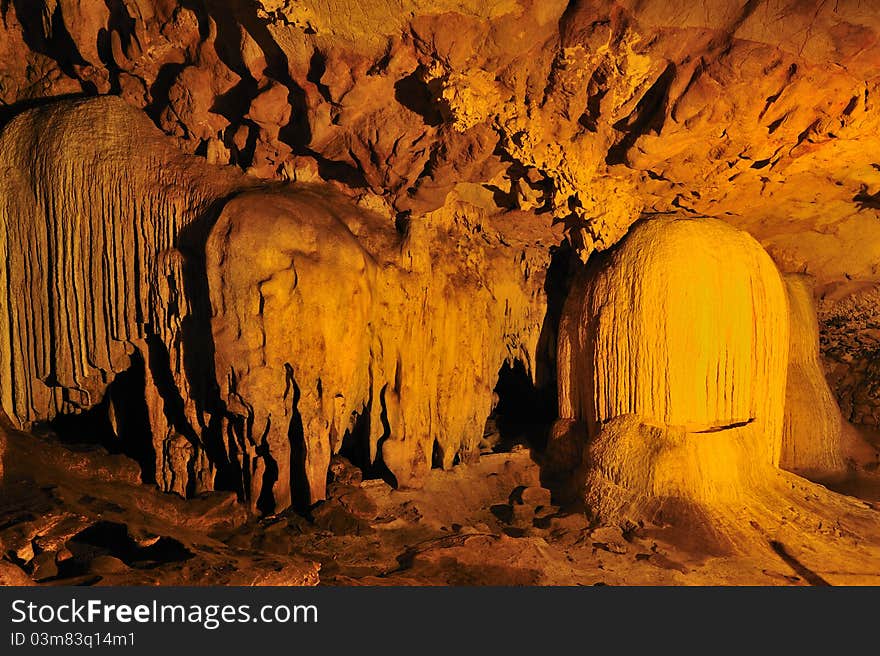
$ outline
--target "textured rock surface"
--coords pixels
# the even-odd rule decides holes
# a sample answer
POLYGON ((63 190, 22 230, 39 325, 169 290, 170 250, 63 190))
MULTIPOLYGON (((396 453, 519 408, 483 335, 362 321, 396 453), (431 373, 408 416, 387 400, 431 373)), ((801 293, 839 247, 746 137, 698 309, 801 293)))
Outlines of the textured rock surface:
POLYGON ((462 182, 495 185, 501 205, 546 209, 569 223, 573 237, 585 250, 612 245, 642 211, 680 210, 720 217, 750 228, 794 267, 805 265, 826 284, 849 274, 870 277, 875 246, 862 244, 864 211, 875 212, 871 200, 880 179, 870 156, 878 133, 873 97, 876 86, 878 16, 859 2, 825 3, 706 1, 680 7, 661 0, 553 2, 521 0, 484 4, 461 1, 384 3, 336 2, 196 2, 129 0, 112 4, 36 1, 3 4, 3 48, 23 56, 2 57, 0 97, 6 104, 72 92, 115 92, 147 114, 186 149, 276 179, 331 177, 386 195, 397 210, 442 206, 446 194, 462 182), (848 262, 816 254, 838 245, 857 246, 860 257, 848 262), (803 240, 804 225, 817 231, 803 240))
POLYGON ((778 460, 789 330, 787 297, 776 267, 759 245, 747 234, 716 220, 681 217, 647 220, 635 226, 619 247, 584 270, 570 292, 560 329, 559 361, 560 417, 585 420, 591 434, 598 434, 602 424, 617 416, 632 414, 659 426, 680 426, 691 432, 709 432, 758 421, 768 438, 763 459, 776 464, 778 460))
MULTIPOLYGON (((722 218, 748 230, 769 250, 784 271, 808 272, 816 278, 817 293, 836 300, 878 284, 877 152, 878 18, 864 3, 708 0, 684 6, 663 0, 551 2, 515 0, 485 4, 464 1, 383 3, 302 0, 297 2, 126 0, 112 3, 16 1, 2 3, 0 56, 0 123, 22 104, 67 94, 115 93, 145 114, 183 148, 217 163, 230 163, 265 179, 336 180, 377 208, 419 216, 444 204, 452 191, 480 192, 495 212, 512 208, 554 216, 582 257, 613 244, 641 214, 672 211, 722 218)), ((839 364, 834 381, 846 418, 875 424, 877 379, 862 356, 839 364)), ((857 341, 872 343, 871 327, 853 324, 857 341)))
MULTIPOLYGON (((155 477, 164 489, 185 492, 187 465, 200 472, 208 466, 198 438, 198 427, 205 425, 204 408, 195 408, 189 388, 204 386, 204 372, 186 365, 186 358, 202 348, 186 330, 191 319, 187 298, 186 231, 208 211, 211 203, 239 182, 233 171, 209 170, 202 160, 181 153, 168 144, 144 115, 112 96, 91 100, 76 100, 29 110, 12 120, 0 134, 0 159, 5 167, 0 183, 0 247, 7 265, 0 274, 0 292, 6 317, 0 330, 0 387, 3 411, 24 428, 60 415, 82 413, 104 401, 116 429, 138 413, 148 415, 152 444, 132 445, 144 461, 146 481, 155 477), (140 367, 140 397, 122 398, 107 392, 116 375, 136 365, 140 367), (175 461, 174 443, 191 439, 184 462, 175 461), (184 409, 172 407, 181 397, 190 401, 184 409)), ((201 490, 211 486, 203 480, 201 490)))
POLYGON ((0 154, 8 165, 2 191, 3 251, 10 264, 1 275, 9 320, 3 323, 0 383, 4 411, 22 427, 97 410, 122 438, 148 442, 120 446, 141 456, 146 481, 185 496, 220 487, 239 491, 263 512, 287 508, 298 485, 303 504, 322 500, 330 458, 348 439, 364 443, 368 461, 383 463, 401 486, 416 485, 435 462, 447 469, 457 460, 474 460, 502 363, 518 359, 534 374, 546 302, 542 274, 550 255, 521 239, 507 241, 494 232, 485 211, 465 201, 399 231, 392 221, 323 186, 244 192, 254 181, 174 150, 140 113, 113 97, 59 103, 28 111, 8 123, 0 137, 0 154), (135 388, 114 393, 122 372, 134 379, 135 388), (37 142, 43 129, 54 137, 37 142))
POLYGON ((649 220, 635 225, 620 245, 585 269, 572 286, 560 326, 559 375, 560 422, 584 421, 590 439, 585 458, 587 501, 599 517, 609 520, 622 513, 656 513, 652 506, 739 502, 780 460, 789 342, 789 312, 786 291, 776 267, 757 242, 747 234, 717 220, 674 217, 649 220))
MULTIPOLYGON (((18 428, 93 441, 137 459, 139 471, 61 451, 76 478, 91 467, 96 482, 148 483, 198 502, 212 490, 229 490, 268 521, 292 502, 311 514, 254 529, 253 539, 290 554, 289 537, 303 527, 334 532, 356 546, 386 520, 401 530, 387 569, 338 571, 338 581, 552 582, 593 580, 598 561, 587 559, 587 574, 567 565, 580 546, 673 570, 675 581, 736 580, 721 570, 703 571, 676 551, 643 553, 625 520, 692 519, 684 528, 736 537, 746 568, 764 562, 768 544, 793 545, 850 571, 863 555, 847 540, 877 541, 874 512, 778 469, 777 465, 816 477, 848 468, 844 489, 874 499, 876 454, 852 437, 880 425, 879 165, 880 17, 864 2, 600 0, 401 0, 391 3, 327 0, 0 0, 0 255, 0 406, 18 428), (383 477, 421 505, 443 480, 479 506, 490 497, 464 493, 478 453, 509 447, 510 407, 529 428, 543 479, 584 497, 617 524, 588 531, 583 516, 550 509, 531 471, 519 493, 492 491, 492 511, 446 535, 420 531, 410 507, 390 512, 372 477, 383 477), (539 408, 559 380, 560 412, 545 451, 539 408), (347 458, 363 467, 367 480, 337 480, 347 458), (776 271, 811 276, 812 291, 789 276, 785 292, 776 271), (438 543, 430 548, 406 541, 415 534, 438 543), (519 371, 519 396, 504 377, 519 371)), ((12 563, 40 581, 67 575, 143 581, 130 556, 141 537, 107 526, 129 551, 94 552, 94 529, 70 517, 99 515, 102 505, 34 493, 36 502, 60 511, 59 528, 23 524, 12 563), (78 549, 73 570, 65 565, 67 541, 78 549)), ((280 572, 242 571, 239 583, 313 582, 313 570, 274 562, 280 572)), ((199 514, 167 502, 183 523, 199 514)), ((184 572, 180 580, 201 580, 201 570, 184 572)))
POLYGON ((819 334, 815 311, 811 281, 799 275, 787 275, 785 280, 791 312, 790 351, 785 406, 785 415, 780 462, 781 468, 809 475, 827 476, 841 473, 845 468, 844 447, 842 441, 842 420, 838 406, 829 386, 819 360, 819 334))
POLYGON ((855 423, 867 425, 873 427, 880 425, 880 371, 877 364, 878 349, 880 345, 880 317, 878 311, 880 296, 880 288, 870 285, 858 287, 841 298, 830 297, 822 298, 819 306, 821 351, 827 362, 828 375, 834 389, 844 417, 855 423))
POLYGON ((455 460, 469 461, 478 457, 477 445, 492 407, 492 391, 503 361, 518 357, 533 370, 543 312, 543 292, 515 261, 518 251, 488 236, 483 245, 470 245, 466 258, 459 252, 468 233, 458 222, 472 217, 456 214, 449 226, 426 223, 403 237, 379 216, 346 208, 344 201, 318 188, 282 193, 255 192, 234 198, 224 209, 207 242, 207 273, 214 315, 212 322, 217 373, 229 411, 241 418, 247 437, 238 454, 256 502, 261 493, 273 495, 279 508, 290 504, 290 482, 307 481, 306 501, 322 500, 329 462, 347 437, 367 441, 370 462, 380 457, 400 486, 417 486, 434 461, 447 470, 455 460))
MULTIPOLYGON (((619 245, 587 266, 571 288, 560 326, 559 354, 560 418, 551 439, 563 443, 549 454, 569 454, 568 466, 580 469, 587 507, 596 521, 618 527, 671 528, 701 552, 755 554, 792 520, 808 532, 825 518, 845 516, 855 535, 872 535, 877 518, 864 505, 782 471, 777 465, 811 461, 813 471, 840 468, 840 426, 830 414, 827 434, 784 417, 785 407, 795 414, 804 397, 786 393, 787 372, 794 368, 797 379, 817 376, 816 336, 808 290, 799 278, 785 285, 773 262, 753 238, 717 220, 670 217, 637 223, 619 245), (579 460, 571 443, 584 440, 589 438, 579 460), (789 315, 796 324, 795 342, 790 344, 789 315)), ((800 392, 815 396, 819 383, 802 382, 800 392)), ((819 400, 834 409, 829 390, 819 400)))

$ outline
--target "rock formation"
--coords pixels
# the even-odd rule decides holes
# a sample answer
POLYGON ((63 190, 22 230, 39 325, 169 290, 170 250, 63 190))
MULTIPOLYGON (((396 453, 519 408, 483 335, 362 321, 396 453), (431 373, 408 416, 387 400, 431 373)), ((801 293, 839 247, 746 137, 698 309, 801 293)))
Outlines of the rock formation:
MULTIPOLYGON (((185 468, 205 457, 193 432, 206 423, 202 409, 189 402, 186 412, 172 406, 181 398, 192 399, 190 388, 204 385, 203 372, 186 364, 190 351, 202 349, 187 332, 190 316, 185 235, 215 201, 239 182, 233 171, 208 170, 202 160, 181 153, 168 144, 144 115, 113 96, 87 100, 74 100, 32 109, 14 118, 0 134, 0 160, 5 164, 0 183, 0 247, 7 265, 0 274, 5 319, 0 330, 0 387, 3 411, 23 428, 61 415, 84 412, 102 402, 116 375, 141 362, 141 398, 107 398, 119 420, 139 403, 148 405, 156 476, 164 490, 186 491, 185 468), (189 458, 182 460, 173 454, 176 442, 192 439, 189 458)), ((146 480, 151 480, 152 463, 146 463, 146 480)))
MULTIPOLYGON (((449 469, 457 459, 466 462, 475 459, 499 370, 506 359, 518 358, 533 366, 542 316, 541 288, 529 295, 526 278, 499 243, 494 251, 477 246, 466 259, 426 233, 440 229, 430 225, 412 227, 405 238, 379 216, 356 210, 318 187, 284 193, 251 192, 229 201, 211 232, 207 247, 207 276, 211 293, 216 372, 228 410, 238 417, 248 437, 235 447, 255 501, 261 491, 273 494, 279 508, 290 504, 290 482, 307 481, 306 499, 312 502, 322 499, 331 454, 338 453, 347 437, 368 441, 369 461, 381 460, 401 486, 417 485, 434 463, 449 469), (437 245, 434 253, 421 252, 421 241, 437 245)), ((460 228, 444 226, 448 239, 460 228)))
POLYGON ((254 183, 172 149, 141 114, 109 95, 95 100, 66 102, 28 111, 9 123, 0 137, 0 154, 8 165, 2 196, 3 251, 10 263, 2 282, 9 319, 4 323, 1 388, 4 411, 22 427, 102 406, 115 430, 143 405, 155 461, 155 479, 162 489, 186 496, 220 486, 240 490, 256 509, 279 510, 291 504, 291 486, 304 485, 303 503, 322 500, 330 458, 348 438, 366 441, 369 461, 385 463, 400 485, 417 485, 435 460, 446 469, 457 459, 472 460, 492 403, 492 390, 504 360, 522 359, 533 370, 543 312, 541 280, 521 268, 521 252, 490 237, 464 253, 457 239, 469 239, 464 221, 480 221, 480 210, 466 203, 457 211, 428 217, 402 234, 386 219, 323 187, 241 192, 254 183), (114 379, 142 362, 140 393, 113 396, 114 379), (55 137, 39 140, 43 129, 55 137), (442 230, 446 242, 432 237, 442 230))
POLYGON ((771 259, 749 235, 714 219, 676 217, 648 220, 636 224, 620 244, 586 268, 571 288, 560 327, 558 372, 561 420, 585 422, 589 443, 586 457, 588 501, 599 516, 615 516, 629 504, 649 509, 653 504, 698 502, 708 504, 738 498, 780 460, 789 334, 788 302, 781 278, 771 259))
POLYGON ((836 400, 830 389, 819 359, 819 334, 811 282, 802 276, 792 274, 784 277, 791 311, 790 351, 785 406, 785 415, 780 462, 782 468, 811 477, 827 477, 841 474, 845 469, 844 446, 842 440, 842 420, 836 400))
MULTIPOLYGON (((859 491, 875 488, 880 419, 880 161, 880 17, 867 4, 706 0, 686 6, 661 0, 456 0, 380 2, 349 0, 2 0, 0 4, 0 258, 0 407, 11 422, 9 435, 91 442, 137 460, 142 482, 198 503, 222 490, 267 522, 292 505, 315 525, 366 531, 376 518, 362 488, 336 479, 350 465, 366 483, 382 478, 407 495, 434 493, 444 472, 511 445, 500 437, 504 411, 517 409, 516 441, 528 444, 556 503, 584 499, 614 546, 631 524, 703 527, 727 544, 759 539, 741 527, 761 524, 762 549, 783 525, 823 537, 843 520, 857 536, 877 536, 876 520, 866 508, 798 476, 859 491), (541 417, 542 402, 558 406, 558 417, 541 417)), ((500 502, 507 535, 552 528, 545 491, 530 491, 534 503, 500 502)), ((47 561, 20 535, 16 544, 33 575, 47 561)), ((0 484, 10 467, 0 448, 0 484)), ((469 480, 464 466, 448 479, 469 480)))

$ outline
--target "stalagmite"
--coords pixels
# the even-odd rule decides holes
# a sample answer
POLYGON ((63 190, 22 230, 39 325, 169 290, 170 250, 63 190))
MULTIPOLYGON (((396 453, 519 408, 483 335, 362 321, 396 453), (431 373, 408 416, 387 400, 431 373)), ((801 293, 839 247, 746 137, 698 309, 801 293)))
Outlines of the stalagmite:
POLYGON ((563 423, 584 420, 590 437, 586 457, 586 499, 600 518, 626 515, 659 517, 667 510, 698 503, 710 508, 718 503, 740 501, 779 461, 788 352, 789 315, 785 289, 774 263, 752 237, 718 220, 675 217, 638 222, 619 246, 592 262, 574 283, 564 310, 559 347, 560 416, 563 423))
POLYGON ((784 275, 791 311, 790 354, 786 392, 785 413, 780 464, 782 468, 810 477, 826 478, 845 471, 842 437, 842 420, 839 408, 826 379, 819 358, 819 332, 811 285, 808 278, 797 274, 784 275))
POLYGON ((250 435, 238 445, 242 469, 251 492, 252 503, 257 504, 261 492, 273 495, 272 504, 282 508, 291 504, 291 458, 298 458, 309 486, 308 499, 321 499, 331 454, 339 449, 344 435, 353 428, 369 394, 369 324, 377 265, 343 223, 334 216, 332 205, 318 194, 272 195, 254 193, 238 197, 229 203, 212 231, 207 247, 207 272, 214 316, 212 326, 216 351, 215 366, 230 411, 247 419, 250 435), (299 446, 305 450, 300 455, 291 451, 299 446))
POLYGON ((619 0, 0 0, 0 581, 91 583, 315 583, 319 560, 324 583, 562 583, 879 582, 880 572, 880 253, 880 14, 870 2, 806 2, 619 0))

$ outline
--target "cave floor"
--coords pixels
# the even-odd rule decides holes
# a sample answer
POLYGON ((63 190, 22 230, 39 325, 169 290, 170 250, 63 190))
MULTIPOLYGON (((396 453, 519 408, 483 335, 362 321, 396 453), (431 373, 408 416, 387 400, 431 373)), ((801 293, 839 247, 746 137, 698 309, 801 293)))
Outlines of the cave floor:
POLYGON ((421 490, 396 490, 380 479, 360 481, 359 469, 339 466, 327 501, 314 508, 308 517, 291 511, 259 519, 249 518, 231 494, 214 493, 186 501, 138 483, 138 469, 127 459, 94 448, 70 449, 50 440, 6 430, 6 477, 0 493, 0 583, 8 585, 554 585, 817 585, 880 584, 880 515, 873 502, 880 497, 880 477, 867 476, 838 488, 862 495, 869 512, 877 512, 876 532, 866 536, 863 525, 857 538, 847 532, 845 516, 815 533, 783 524, 770 534, 759 532, 746 551, 708 554, 682 531, 590 526, 585 513, 551 505, 549 492, 540 486, 540 471, 527 448, 484 455, 477 464, 432 471, 421 490))

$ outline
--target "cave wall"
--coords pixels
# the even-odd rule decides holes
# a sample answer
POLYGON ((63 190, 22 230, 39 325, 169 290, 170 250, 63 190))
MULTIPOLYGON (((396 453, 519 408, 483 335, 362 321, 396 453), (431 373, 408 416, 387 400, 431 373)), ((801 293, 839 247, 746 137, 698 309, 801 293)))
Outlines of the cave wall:
POLYGON ((287 2, 120 0, 111 3, 42 0, 4 2, 0 98, 7 104, 70 93, 115 93, 145 113, 184 149, 220 163, 230 162, 265 179, 335 179, 382 196, 395 210, 422 213, 443 205, 448 193, 464 182, 497 186, 501 206, 545 210, 567 223, 573 242, 587 254, 615 243, 641 212, 681 211, 723 218, 752 231, 792 268, 804 265, 825 284, 849 274, 869 277, 872 251, 845 264, 816 254, 822 245, 851 244, 874 228, 856 223, 861 210, 871 208, 880 173, 871 165, 878 124, 875 106, 878 17, 859 1, 833 3, 704 1, 685 6, 660 0, 549 2, 517 0, 489 5, 453 0, 436 3, 406 2, 396 9, 382 3, 317 1, 287 2), (802 238, 805 227, 837 226, 802 238))
POLYGON ((207 243, 207 271, 213 311, 212 325, 217 376, 228 410, 240 418, 246 438, 238 446, 256 500, 266 484, 281 507, 288 505, 293 494, 288 481, 307 481, 304 497, 311 503, 324 498, 329 458, 340 451, 346 437, 359 430, 369 443, 369 461, 382 461, 399 487, 418 486, 433 464, 448 469, 457 461, 472 462, 479 456, 477 446, 493 404, 493 392, 502 363, 517 359, 534 372, 546 303, 540 269, 532 275, 520 267, 508 246, 488 238, 482 245, 457 241, 470 235, 456 222, 476 218, 467 206, 438 224, 428 222, 403 236, 379 217, 354 211, 322 189, 296 190, 286 193, 253 192, 237 197, 225 207, 207 243))
MULTIPOLYGON (((0 135, 4 174, 0 179, 0 219, 5 266, 1 275, 4 313, 0 381, 3 411, 23 428, 61 415, 81 413, 101 403, 116 375, 131 368, 135 356, 147 363, 142 395, 150 408, 157 477, 172 479, 170 460, 162 455, 170 448, 175 413, 164 408, 176 391, 203 386, 202 372, 185 367, 183 351, 202 348, 185 334, 189 313, 183 233, 222 195, 241 182, 233 170, 205 172, 203 160, 182 154, 160 135, 144 115, 111 95, 91 100, 77 100, 30 109, 8 123, 0 135)), ((162 487, 183 490, 183 485, 166 480, 162 487)), ((201 425, 194 413, 189 417, 194 427, 201 425)))

